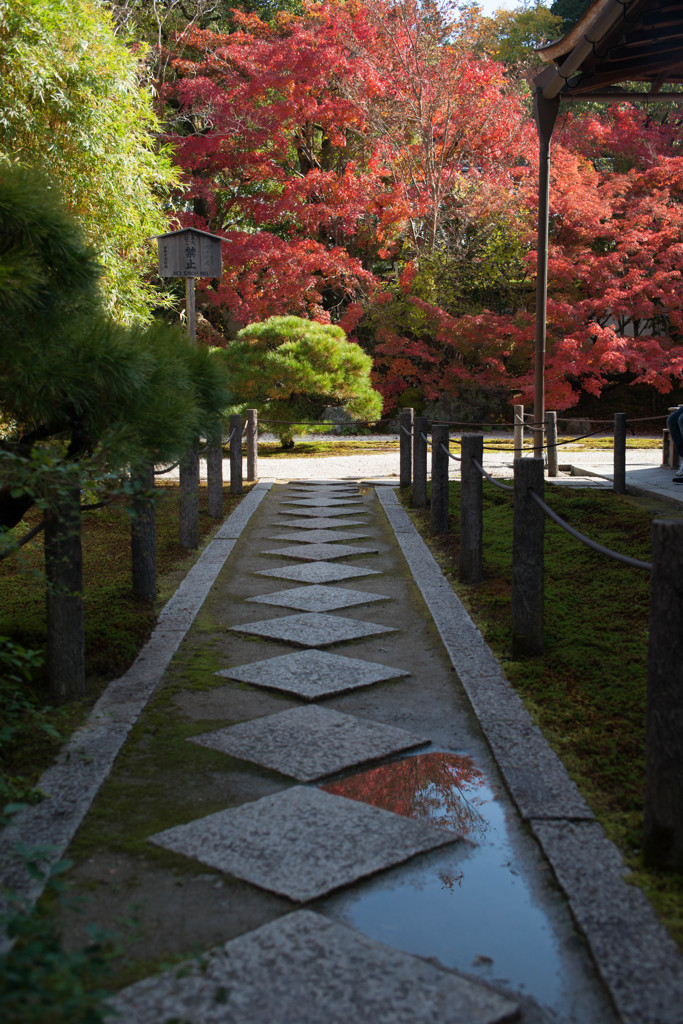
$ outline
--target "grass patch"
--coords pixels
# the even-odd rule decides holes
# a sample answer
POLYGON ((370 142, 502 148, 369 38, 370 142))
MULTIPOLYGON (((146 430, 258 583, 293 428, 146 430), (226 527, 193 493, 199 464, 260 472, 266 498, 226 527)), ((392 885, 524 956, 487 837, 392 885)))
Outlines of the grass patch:
MULTIPOLYGON (((26 799, 44 769, 51 763, 60 745, 83 721, 108 682, 126 671, 152 632, 159 611, 199 556, 180 547, 178 539, 178 486, 160 486, 156 517, 158 601, 152 605, 134 598, 131 592, 130 524, 124 505, 116 503, 83 516, 84 604, 88 698, 53 709, 44 666, 32 671, 30 680, 21 680, 21 693, 51 729, 36 728, 31 717, 26 718, 27 725, 8 736, 4 710, 0 712, 0 770, 8 799, 26 799)), ((13 642, 44 655, 46 640, 45 587, 43 577, 43 544, 41 535, 3 563, 0 573, 0 634, 11 638, 13 642)), ((220 525, 206 512, 206 486, 200 487, 199 535, 201 548, 220 525)), ((228 515, 241 500, 224 487, 224 515, 228 515)), ((35 509, 28 518, 29 526, 39 521, 40 515, 35 509)))
MULTIPOLYGON (((512 548, 512 497, 484 482, 484 582, 478 586, 465 585, 456 578, 459 561, 459 482, 450 483, 450 534, 430 537, 428 513, 411 509, 411 515, 514 686, 632 870, 631 880, 645 889, 663 921, 683 950, 683 873, 644 869, 640 851, 644 784, 646 687, 650 573, 628 568, 583 546, 546 519, 545 550, 545 651, 542 657, 516 661, 512 659, 510 624, 512 548)), ((640 559, 650 560, 651 519, 661 516, 673 518, 671 510, 662 511, 653 499, 616 495, 612 492, 554 486, 545 493, 548 504, 571 525, 605 546, 640 559)))

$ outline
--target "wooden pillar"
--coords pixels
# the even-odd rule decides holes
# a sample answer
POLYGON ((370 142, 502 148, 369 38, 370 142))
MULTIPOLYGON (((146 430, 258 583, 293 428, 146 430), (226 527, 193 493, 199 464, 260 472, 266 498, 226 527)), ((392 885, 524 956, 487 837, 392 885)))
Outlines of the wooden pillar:
POLYGON ((414 415, 414 410, 410 408, 402 411, 400 415, 399 437, 400 463, 399 483, 401 488, 409 487, 411 483, 412 471, 411 473, 412 449, 412 434, 414 415))
POLYGON ((258 414, 256 409, 246 409, 247 433, 247 481, 255 481, 258 477, 258 414))
POLYGON ((198 442, 194 441, 190 450, 181 462, 179 468, 180 490, 179 515, 179 537, 181 546, 188 550, 197 548, 199 532, 198 523, 199 467, 198 442))
POLYGON ((213 519, 223 519, 223 469, 222 432, 221 425, 217 424, 215 429, 216 439, 209 441, 207 452, 207 512, 213 519))
POLYGON ((47 587, 46 599, 47 613, 47 659, 50 689, 57 703, 85 696, 85 655, 82 566, 80 488, 76 486, 67 491, 63 491, 46 514, 44 546, 47 587))
POLYGON ((558 477, 557 431, 557 415, 556 411, 548 411, 546 414, 546 430, 547 452, 548 477, 558 477))
POLYGON ((626 460, 626 413, 614 413, 614 459, 613 482, 613 492, 623 494, 626 492, 625 476, 626 460))
POLYGON ((424 417, 416 416, 413 423, 412 478, 413 482, 412 493, 412 507, 426 508, 427 500, 427 444, 428 420, 424 417))
POLYGON ((650 614, 646 726, 646 776, 644 822, 644 855, 647 864, 658 868, 683 869, 683 522, 655 520, 652 526, 652 588, 650 614))
POLYGON ((149 601, 154 601, 157 593, 156 578, 156 542, 154 493, 154 476, 153 467, 149 466, 138 470, 136 474, 137 492, 132 502, 131 540, 132 590, 136 597, 149 601))
POLYGON ((435 534, 448 532, 449 520, 449 494, 448 481, 449 459, 447 452, 449 441, 449 427, 445 424, 433 424, 432 429, 431 491, 430 527, 431 533, 435 534))
POLYGON ((543 459, 535 457, 516 461, 514 475, 513 557, 512 576, 512 644, 513 658, 539 655, 544 651, 544 532, 545 514, 528 493, 533 489, 542 499, 544 494, 544 470, 543 459))
POLYGON ((463 434, 461 438, 461 453, 462 459, 460 505, 460 577, 465 582, 475 584, 481 582, 482 576, 483 544, 483 498, 482 475, 474 463, 474 458, 481 466, 483 458, 483 434, 463 434))
POLYGON ((514 460, 522 457, 524 442, 524 405, 519 404, 514 406, 513 433, 514 460))

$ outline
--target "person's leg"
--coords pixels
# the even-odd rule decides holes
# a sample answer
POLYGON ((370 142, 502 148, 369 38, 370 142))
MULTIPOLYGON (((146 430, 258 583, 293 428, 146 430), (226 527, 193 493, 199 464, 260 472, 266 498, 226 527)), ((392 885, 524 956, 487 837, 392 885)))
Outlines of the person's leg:
POLYGON ((679 456, 683 459, 683 405, 669 415, 666 422, 669 430, 671 439, 679 456))

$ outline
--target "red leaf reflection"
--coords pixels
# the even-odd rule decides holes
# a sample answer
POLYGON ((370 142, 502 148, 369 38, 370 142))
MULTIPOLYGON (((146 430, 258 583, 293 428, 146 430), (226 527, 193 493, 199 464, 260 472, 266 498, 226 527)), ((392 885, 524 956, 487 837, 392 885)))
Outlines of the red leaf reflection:
POLYGON ((442 753, 431 753, 414 756, 357 774, 347 779, 322 786, 325 791, 386 809, 402 815, 448 828, 464 836, 476 834, 482 836, 489 826, 477 808, 492 798, 484 777, 471 758, 442 753))

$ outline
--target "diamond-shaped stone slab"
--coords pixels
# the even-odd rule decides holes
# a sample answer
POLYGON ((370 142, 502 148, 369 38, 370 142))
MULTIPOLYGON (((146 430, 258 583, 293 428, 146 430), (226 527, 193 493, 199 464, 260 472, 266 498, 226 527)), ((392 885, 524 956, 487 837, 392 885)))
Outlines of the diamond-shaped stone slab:
POLYGON ((335 517, 339 517, 362 514, 362 510, 355 508, 340 508, 316 504, 316 507, 304 507, 302 508, 290 507, 280 509, 278 513, 290 516, 303 517, 319 518, 323 516, 329 519, 335 517))
POLYGON ((258 570, 255 574, 291 580, 296 582, 317 583, 325 583, 374 574, 381 574, 380 570, 368 569, 355 566, 324 561, 303 564, 289 567, 285 566, 280 568, 265 570, 258 570))
POLYGON ((216 675, 295 695, 303 699, 312 700, 328 697, 358 688, 409 675, 407 671, 376 663, 317 650, 305 650, 217 671, 216 675))
POLYGON ((363 504, 363 498, 345 497, 334 497, 317 496, 310 498, 300 498, 286 499, 279 504, 306 507, 314 506, 319 508, 323 508, 347 505, 356 505, 363 504))
POLYGON ((310 612, 230 627, 231 631, 270 638, 306 647, 328 646, 333 644, 396 631, 394 627, 383 626, 375 623, 360 622, 346 617, 310 612))
POLYGON ((234 939, 203 956, 123 989, 109 1001, 125 1024, 154 1024, 173 1019, 195 1024, 321 1024, 383 1024, 498 1024, 515 1019, 516 1003, 479 982, 373 940, 337 922, 307 910, 297 910, 234 939))
POLYGON ((298 532, 285 533, 278 537, 271 537, 270 540, 277 541, 288 541, 313 544, 330 543, 339 541, 358 540, 366 538, 371 535, 367 530, 363 531, 348 531, 341 534, 338 530, 330 529, 309 529, 304 533, 298 532))
POLYGON ((303 587, 298 587, 246 599, 251 603, 259 603, 282 607, 292 608, 302 611, 332 611, 347 607, 389 599, 385 596, 366 592, 323 585, 314 585, 303 587))
POLYGON ((430 741, 401 730, 318 706, 308 705, 231 726, 220 730, 191 737, 192 742, 275 770, 303 782, 317 780, 351 767, 425 744, 430 741))
POLYGON ((150 836, 151 842, 298 902, 307 902, 376 872, 405 861, 417 854, 457 841, 458 835, 388 811, 309 787, 296 786, 259 800, 221 811, 150 836))
POLYGON ((328 561, 332 559, 369 554, 377 554, 378 548, 370 548, 344 544, 340 543, 298 544, 281 548, 266 550, 263 554, 307 561, 328 561))
POLYGON ((348 534, 342 531, 349 527, 362 526, 367 526, 366 521, 359 519, 344 519, 325 517, 306 517, 308 518, 286 519, 278 520, 274 525, 278 527, 291 527, 303 530, 334 529, 340 531, 338 535, 340 539, 344 539, 348 534))

